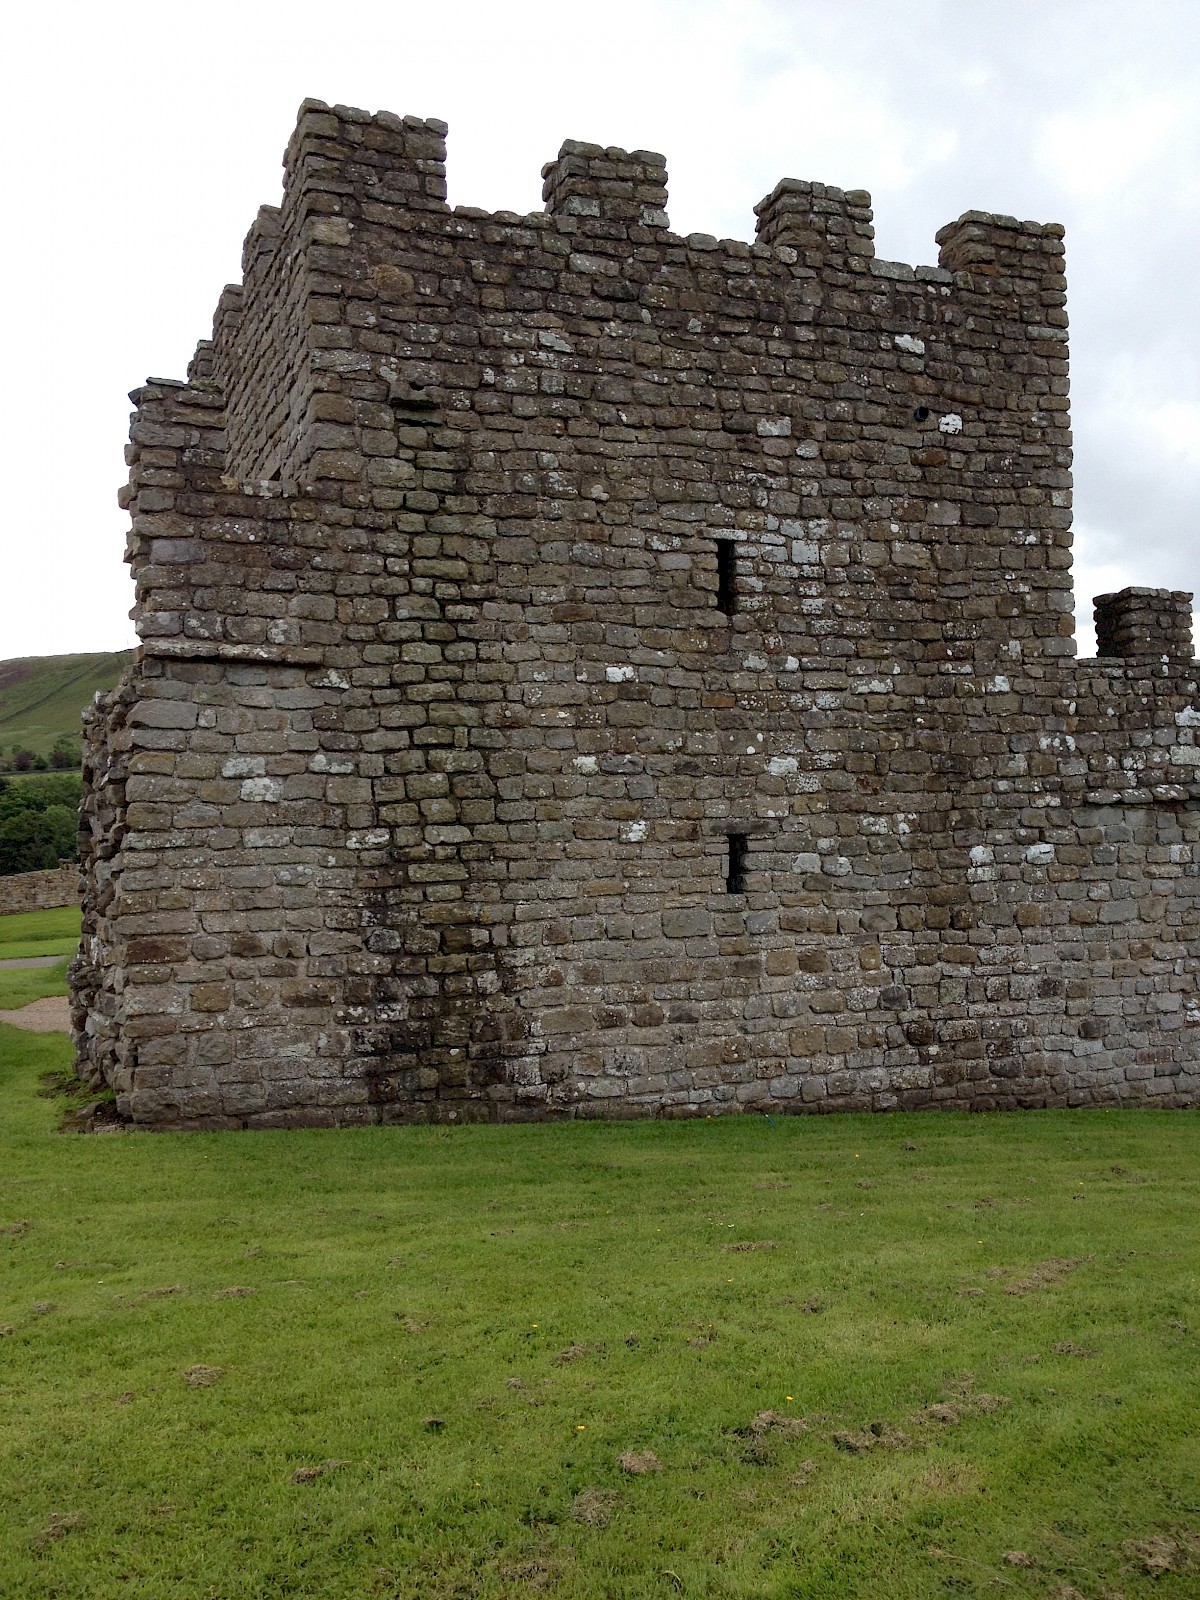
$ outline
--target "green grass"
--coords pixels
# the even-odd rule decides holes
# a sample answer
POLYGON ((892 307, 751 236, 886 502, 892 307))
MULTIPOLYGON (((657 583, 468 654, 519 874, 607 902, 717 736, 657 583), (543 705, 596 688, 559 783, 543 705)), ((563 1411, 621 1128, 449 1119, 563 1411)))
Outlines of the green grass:
POLYGON ((45 956, 54 954, 73 955, 80 939, 81 912, 77 906, 0 916, 0 960, 45 956))
POLYGON ((0 662, 0 748, 7 757, 14 744, 20 744, 38 754, 48 756, 56 740, 65 734, 77 741, 81 733, 80 715, 95 693, 113 688, 132 651, 21 658, 0 662))
POLYGON ((67 977, 68 957, 52 967, 0 970, 0 1010, 16 1010, 38 999, 67 993, 67 977))
POLYGON ((393 1597, 418 1600, 545 1594, 563 1600, 637 1600, 661 1596, 918 1600, 949 1594, 1195 1596, 1200 1556, 1186 1554, 1200 1527, 1197 1421, 1197 1118, 1152 1112, 799 1119, 193 1135, 62 1135, 37 1079, 68 1065, 66 1041, 0 1029, 0 1270, 0 1526, 0 1594, 28 1597, 393 1597), (631 1477, 616 1462, 624 1451, 653 1451, 664 1470, 631 1477), (807 1420, 807 1432, 748 1429, 763 1411, 807 1420), (193 1367, 220 1369, 210 1387, 189 1385, 193 1367), (294 1471, 339 1462, 308 1483, 294 1471))

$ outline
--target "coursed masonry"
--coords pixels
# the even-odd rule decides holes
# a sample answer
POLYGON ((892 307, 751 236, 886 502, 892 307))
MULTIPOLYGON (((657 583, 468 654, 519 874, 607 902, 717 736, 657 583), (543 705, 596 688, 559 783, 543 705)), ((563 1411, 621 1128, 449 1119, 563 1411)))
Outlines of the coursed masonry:
POLYGON ((446 204, 444 123, 306 101, 287 149, 282 206, 262 208, 245 242, 242 285, 227 288, 184 382, 152 379, 136 392, 126 491, 140 652, 123 680, 87 714, 82 835, 85 937, 72 975, 78 1066, 138 1124, 166 1128, 908 1108, 1197 1103, 1200 1028, 1200 703, 1188 593, 1133 588, 1097 600, 1099 656, 1077 660, 1073 635, 1067 321, 1061 228, 971 211, 940 231, 937 267, 876 260, 869 195, 786 178, 757 206, 755 243, 670 232, 663 157, 569 141, 543 171, 545 210, 529 216, 446 204))

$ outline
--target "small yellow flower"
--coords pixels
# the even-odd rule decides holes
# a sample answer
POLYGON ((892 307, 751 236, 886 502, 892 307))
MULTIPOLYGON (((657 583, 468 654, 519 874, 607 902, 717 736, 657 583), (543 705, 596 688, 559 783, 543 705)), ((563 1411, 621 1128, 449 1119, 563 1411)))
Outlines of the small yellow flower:
POLYGON ((788 1395, 784 1398, 789 1402, 792 1402, 794 1398, 790 1395, 788 1395))
POLYGON ((576 1431, 586 1431, 586 1425, 576 1425, 576 1431))

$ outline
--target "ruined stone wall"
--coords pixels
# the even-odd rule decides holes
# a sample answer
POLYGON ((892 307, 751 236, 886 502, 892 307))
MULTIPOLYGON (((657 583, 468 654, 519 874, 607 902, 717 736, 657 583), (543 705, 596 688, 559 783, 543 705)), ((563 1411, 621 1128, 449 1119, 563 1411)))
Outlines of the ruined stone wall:
POLYGON ((720 1110, 1195 1101, 1198 688, 1187 597, 1148 590, 1101 598, 1101 657, 1077 663, 1071 621, 1069 427, 1061 228, 972 213, 942 231, 940 265, 917 269, 874 259, 869 196, 786 179, 759 207, 756 244, 670 233, 663 158, 570 142, 544 171, 546 211, 527 217, 445 205, 443 124, 306 103, 288 152, 283 206, 251 230, 245 287, 226 296, 186 386, 154 381, 137 395, 128 497, 142 656, 93 726, 85 816, 89 886, 76 1014, 83 1060, 148 1125, 219 1126, 478 1116, 693 1114, 720 1110))
POLYGON ((55 869, 4 876, 0 876, 0 915, 71 906, 79 902, 79 876, 77 867, 72 863, 55 869))

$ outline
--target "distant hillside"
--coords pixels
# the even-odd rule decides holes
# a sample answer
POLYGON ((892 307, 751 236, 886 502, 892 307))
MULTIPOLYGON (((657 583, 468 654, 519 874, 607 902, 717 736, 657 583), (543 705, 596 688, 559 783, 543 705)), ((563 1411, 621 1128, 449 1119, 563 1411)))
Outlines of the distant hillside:
POLYGON ((65 736, 78 743, 81 730, 80 714, 96 692, 113 688, 123 668, 132 658, 132 651, 109 653, 58 655, 0 661, 0 768, 9 766, 14 746, 22 746, 47 759, 56 741, 65 736))

